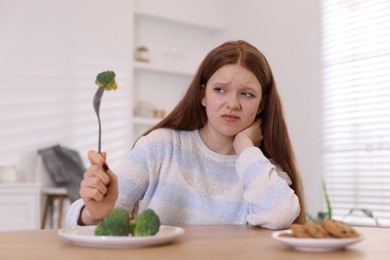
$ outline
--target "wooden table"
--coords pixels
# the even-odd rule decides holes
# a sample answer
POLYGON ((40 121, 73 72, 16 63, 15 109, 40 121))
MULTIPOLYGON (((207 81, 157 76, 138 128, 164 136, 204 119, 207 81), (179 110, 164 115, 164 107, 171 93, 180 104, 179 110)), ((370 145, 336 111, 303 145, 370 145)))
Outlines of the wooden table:
POLYGON ((8 232, 0 233, 0 259, 35 259, 39 260, 48 259, 58 260, 63 259, 139 259, 198 259, 202 260, 215 259, 274 259, 303 260, 307 259, 314 260, 329 259, 336 260, 361 259, 386 260, 390 259, 390 229, 380 228, 357 228, 358 231, 365 235, 366 239, 341 251, 324 253, 312 253, 296 251, 271 238, 272 231, 244 226, 233 225, 215 226, 184 226, 186 233, 173 243, 154 247, 133 249, 110 249, 79 247, 68 243, 59 236, 56 229, 44 230, 8 232))

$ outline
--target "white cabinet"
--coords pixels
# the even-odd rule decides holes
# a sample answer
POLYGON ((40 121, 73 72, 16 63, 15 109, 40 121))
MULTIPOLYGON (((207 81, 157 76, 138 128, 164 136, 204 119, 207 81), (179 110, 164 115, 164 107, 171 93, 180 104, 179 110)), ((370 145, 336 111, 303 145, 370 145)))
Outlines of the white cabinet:
POLYGON ((24 230, 39 229, 40 225, 40 185, 36 183, 0 183, 0 231, 7 231, 24 230))
POLYGON ((218 7, 220 1, 216 0, 205 1, 207 7, 195 0, 163 0, 159 1, 145 0, 134 1, 133 18, 133 34, 134 38, 133 53, 134 58, 132 76, 133 81, 132 92, 134 112, 133 119, 133 137, 134 141, 144 131, 159 121, 150 110, 154 109, 161 112, 169 113, 183 96, 204 56, 217 44, 217 33, 224 29, 224 22, 223 15, 218 7), (148 63, 135 60, 137 56, 136 49, 140 47, 147 48, 148 63))

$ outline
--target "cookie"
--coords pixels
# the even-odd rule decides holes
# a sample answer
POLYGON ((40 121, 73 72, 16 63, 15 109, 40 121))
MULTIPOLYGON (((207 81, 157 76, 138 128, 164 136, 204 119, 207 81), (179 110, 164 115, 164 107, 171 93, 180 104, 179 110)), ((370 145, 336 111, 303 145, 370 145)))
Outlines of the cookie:
POLYGON ((322 225, 325 230, 335 237, 340 238, 345 238, 356 237, 360 235, 348 224, 340 221, 328 219, 322 222, 322 225))
POLYGON ((310 236, 305 230, 304 226, 299 224, 292 224, 290 227, 291 230, 293 231, 294 237, 301 238, 310 238, 310 236))
POLYGON ((311 237, 316 238, 331 238, 333 237, 327 230, 326 231, 322 225, 313 221, 308 221, 303 225, 305 230, 311 237))

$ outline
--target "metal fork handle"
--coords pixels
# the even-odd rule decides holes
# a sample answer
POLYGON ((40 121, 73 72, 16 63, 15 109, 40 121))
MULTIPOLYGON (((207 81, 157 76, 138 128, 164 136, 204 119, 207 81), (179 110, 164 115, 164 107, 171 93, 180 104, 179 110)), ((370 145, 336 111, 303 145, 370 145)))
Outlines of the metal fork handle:
POLYGON ((93 106, 98 119, 98 152, 101 153, 101 128, 100 111, 100 105, 102 97, 103 94, 105 89, 101 87, 99 87, 94 97, 93 102, 93 106))
POLYGON ((97 113, 98 123, 98 153, 101 153, 101 122, 100 118, 99 113, 97 113))

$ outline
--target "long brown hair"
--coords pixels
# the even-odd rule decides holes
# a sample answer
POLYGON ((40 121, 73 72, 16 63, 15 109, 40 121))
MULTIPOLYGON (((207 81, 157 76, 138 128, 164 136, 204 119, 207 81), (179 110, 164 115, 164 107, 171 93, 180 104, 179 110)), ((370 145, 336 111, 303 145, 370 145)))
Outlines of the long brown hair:
POLYGON ((277 89, 272 71, 268 62, 262 53, 256 48, 244 40, 226 42, 209 52, 200 65, 187 91, 182 99, 168 115, 156 125, 142 135, 146 135, 152 131, 159 128, 169 128, 177 130, 193 130, 202 128, 208 121, 205 109, 201 104, 204 89, 201 85, 206 85, 211 76, 221 67, 228 64, 238 64, 251 71, 257 78, 262 86, 263 98, 262 102, 266 102, 264 108, 259 116, 262 118, 263 141, 260 148, 266 157, 270 158, 288 174, 292 181, 292 187, 299 199, 300 207, 300 213, 295 222, 303 223, 305 219, 305 206, 302 185, 300 175, 297 169, 295 158, 284 117, 282 105, 277 89))

